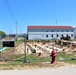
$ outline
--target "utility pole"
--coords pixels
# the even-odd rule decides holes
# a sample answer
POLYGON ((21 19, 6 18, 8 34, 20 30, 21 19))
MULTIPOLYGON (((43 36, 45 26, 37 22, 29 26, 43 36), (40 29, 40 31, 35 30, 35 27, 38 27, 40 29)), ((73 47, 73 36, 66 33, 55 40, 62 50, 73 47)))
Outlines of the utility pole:
POLYGON ((9 28, 9 36, 10 34, 10 26, 9 28))
POLYGON ((26 43, 27 45, 26 39, 26 35, 24 33, 24 59, 23 63, 30 63, 30 61, 27 61, 26 54, 26 43))
POLYGON ((20 30, 20 38, 21 36, 21 28, 20 30))
POLYGON ((57 24, 57 19, 56 21, 56 26, 57 24))
POLYGON ((26 58, 26 39, 24 34, 24 63, 27 63, 26 58))
POLYGON ((16 22, 16 42, 17 40, 17 20, 16 22))

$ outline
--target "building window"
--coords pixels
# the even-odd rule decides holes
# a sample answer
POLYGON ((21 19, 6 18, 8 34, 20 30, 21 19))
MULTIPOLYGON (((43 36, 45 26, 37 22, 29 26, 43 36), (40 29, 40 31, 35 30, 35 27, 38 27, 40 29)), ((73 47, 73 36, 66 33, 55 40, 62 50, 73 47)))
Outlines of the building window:
POLYGON ((67 35, 68 37, 68 34, 67 35))
POLYGON ((73 37, 73 34, 71 34, 71 37, 73 37))
POLYGON ((58 33, 57 36, 58 38, 58 33))
POLYGON ((53 34, 50 36, 53 37, 53 34))
POLYGON ((48 37, 48 35, 45 36, 48 37))

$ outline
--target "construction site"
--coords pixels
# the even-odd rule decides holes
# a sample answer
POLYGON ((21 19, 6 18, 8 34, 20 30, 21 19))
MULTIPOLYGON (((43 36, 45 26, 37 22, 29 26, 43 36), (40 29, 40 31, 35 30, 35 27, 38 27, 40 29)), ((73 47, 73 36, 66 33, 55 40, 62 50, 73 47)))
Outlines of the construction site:
MULTIPOLYGON (((10 62, 20 60, 18 59, 23 60, 20 62, 23 62, 25 58, 25 52, 26 50, 26 55, 27 57, 32 54, 33 54, 41 58, 44 58, 49 57, 49 62, 50 61, 51 61, 50 55, 54 47, 55 51, 56 49, 57 55, 59 53, 64 54, 65 52, 66 55, 74 53, 72 57, 71 56, 70 61, 72 59, 76 59, 76 41, 75 40, 71 41, 73 40, 69 41, 65 40, 46 40, 48 41, 44 40, 26 40, 26 44, 24 41, 24 39, 22 40, 17 40, 19 41, 15 42, 15 46, 13 47, 5 47, 1 49, 0 50, 0 62, 2 65, 3 61, 5 63, 9 62, 10 64, 10 62)), ((59 56, 59 60, 61 60, 65 57, 62 57, 60 58, 59 56)), ((48 61, 48 60, 46 61, 47 63, 48 61)))

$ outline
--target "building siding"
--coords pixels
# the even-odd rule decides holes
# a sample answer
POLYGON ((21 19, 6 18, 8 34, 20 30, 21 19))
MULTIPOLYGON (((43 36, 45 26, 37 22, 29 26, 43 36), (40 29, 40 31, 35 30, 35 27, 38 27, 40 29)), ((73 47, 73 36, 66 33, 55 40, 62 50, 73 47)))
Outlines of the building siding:
POLYGON ((71 37, 72 33, 74 35, 74 33, 72 32, 28 32, 28 34, 29 40, 36 39, 34 40, 39 39, 60 39, 60 38, 62 35, 62 33, 64 37, 65 36, 68 34, 68 37, 69 35, 73 40, 74 37, 75 36, 71 37), (48 35, 48 37, 45 36, 48 35), (52 36, 53 34, 53 38, 52 36), (58 34, 58 38, 57 36, 58 34))
POLYGON ((76 26, 74 29, 74 37, 76 40, 76 26))

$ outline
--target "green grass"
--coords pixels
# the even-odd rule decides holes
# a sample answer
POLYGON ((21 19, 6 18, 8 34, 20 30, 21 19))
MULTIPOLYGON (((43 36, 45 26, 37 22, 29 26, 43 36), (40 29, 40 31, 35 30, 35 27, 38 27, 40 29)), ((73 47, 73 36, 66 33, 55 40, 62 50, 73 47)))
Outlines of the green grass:
MULTIPOLYGON (((51 62, 51 58, 49 53, 49 56, 42 58, 39 56, 37 55, 39 54, 33 54, 27 55, 26 60, 31 62, 29 63, 23 63, 24 61, 24 54, 13 54, 8 57, 10 58, 14 61, 9 62, 11 63, 4 64, 0 64, 1 65, 7 66, 11 66, 12 64, 12 66, 19 65, 24 65, 28 64, 28 65, 30 64, 34 65, 42 62, 51 62)), ((72 64, 76 64, 76 60, 71 60, 71 58, 75 57, 76 52, 75 54, 74 52, 71 54, 67 54, 63 52, 61 53, 57 53, 57 57, 56 58, 57 62, 64 62, 72 64)))
POLYGON ((25 55, 23 54, 12 54, 10 57, 13 59, 19 58, 25 55))
POLYGON ((27 56, 27 60, 30 60, 32 62, 30 63, 41 62, 49 62, 50 61, 50 57, 46 57, 42 58, 34 54, 29 55, 27 56))
POLYGON ((19 45, 21 42, 24 42, 24 39, 19 39, 21 40, 17 40, 15 43, 15 46, 19 45))
MULTIPOLYGON (((32 67, 37 66, 41 67, 42 66, 46 66, 46 67, 49 65, 45 64, 47 65, 40 64, 43 62, 51 62, 51 57, 49 56, 42 58, 39 56, 37 55, 39 54, 33 54, 27 55, 26 60, 31 62, 29 63, 23 63, 24 61, 24 54, 13 54, 8 57, 14 60, 12 61, 8 63, 8 62, 5 64, 0 64, 0 67, 5 67, 2 69, 15 69, 13 67, 19 66, 22 67, 27 67, 25 66, 32 67)), ((61 53, 57 53, 57 57, 56 58, 57 62, 64 62, 72 64, 76 64, 76 60, 71 60, 71 58, 75 56, 76 53, 73 52, 72 54, 67 54, 63 52, 61 53)), ((50 55, 50 54, 49 53, 49 55, 50 55)))
POLYGON ((76 58, 75 54, 76 54, 75 52, 71 53, 72 54, 67 54, 63 52, 64 53, 58 53, 57 60, 58 61, 64 62, 72 64, 76 64, 76 60, 71 60, 74 56, 76 58))
MULTIPOLYGON (((35 54, 31 54, 26 56, 26 60, 30 61, 31 63, 44 62, 49 62, 51 58, 49 57, 42 58, 38 56, 35 54)), ((21 62, 23 62, 25 57, 24 58, 24 54, 13 54, 15 55, 11 55, 10 58, 15 60, 16 61, 20 63, 21 62)))
MULTIPOLYGON (((7 65, 5 66, 12 65, 19 65, 26 64, 22 62, 24 62, 24 55, 22 54, 13 54, 15 55, 10 55, 12 56, 8 57, 12 59, 15 60, 7 64, 0 64, 1 65, 7 65)), ((27 63, 30 64, 35 64, 33 63, 37 64, 35 63, 46 62, 50 62, 50 57, 43 58, 43 59, 40 57, 34 54, 29 54, 31 55, 28 55, 26 60, 30 61, 32 63, 27 63)))
POLYGON ((2 42, 0 40, 0 48, 2 48, 2 42))
MULTIPOLYGON (((75 57, 75 53, 70 54, 62 53, 58 53, 56 59, 58 61, 70 63, 76 63, 76 60, 71 60, 71 58, 75 57)), ((29 54, 31 55, 27 55, 26 59, 27 57, 27 61, 28 59, 31 63, 44 62, 50 62, 51 61, 51 57, 49 56, 42 58, 40 57, 36 54, 29 54)), ((13 59, 17 59, 21 61, 21 63, 24 59, 24 54, 17 54, 15 55, 11 55, 12 60, 13 59)), ((49 53, 49 55, 50 55, 50 54, 49 53)))
MULTIPOLYGON (((75 54, 74 52, 71 54, 67 54, 63 52, 64 53, 57 53, 57 55, 56 60, 60 62, 64 62, 74 64, 76 64, 76 60, 70 60, 74 57, 75 57, 76 52, 75 54)), ((29 55, 27 56, 27 60, 30 60, 31 62, 31 63, 44 62, 50 62, 51 61, 51 57, 50 56, 46 57, 43 58, 43 59, 38 56, 34 54, 29 55)), ((50 54, 49 53, 49 55, 50 55, 50 54)))
POLYGON ((13 48, 9 47, 5 50, 9 51, 13 48))

